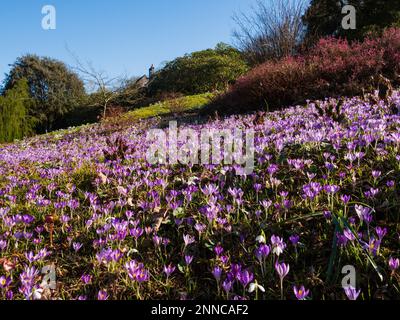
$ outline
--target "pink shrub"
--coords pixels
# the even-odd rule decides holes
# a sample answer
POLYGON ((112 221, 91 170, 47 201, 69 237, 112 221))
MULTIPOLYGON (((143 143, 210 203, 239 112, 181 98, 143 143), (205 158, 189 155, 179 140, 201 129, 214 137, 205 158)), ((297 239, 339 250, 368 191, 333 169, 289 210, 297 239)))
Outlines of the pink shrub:
POLYGON ((270 61, 258 66, 242 77, 231 87, 229 91, 216 99, 215 104, 222 112, 240 112, 263 108, 273 109, 294 104, 303 103, 308 99, 322 99, 326 97, 335 97, 345 95, 349 96, 362 94, 363 90, 372 90, 376 85, 373 77, 381 74, 388 78, 396 85, 399 81, 398 74, 400 70, 400 29, 388 29, 380 38, 368 38, 363 42, 350 43, 343 39, 327 38, 321 39, 316 46, 303 56, 289 57, 276 62, 270 61))

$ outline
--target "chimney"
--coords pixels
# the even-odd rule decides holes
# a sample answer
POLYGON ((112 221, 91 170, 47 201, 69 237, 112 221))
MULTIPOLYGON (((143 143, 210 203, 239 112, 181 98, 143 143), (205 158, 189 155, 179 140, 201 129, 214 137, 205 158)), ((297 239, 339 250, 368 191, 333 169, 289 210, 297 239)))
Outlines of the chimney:
POLYGON ((154 75, 155 69, 153 63, 149 69, 149 79, 152 79, 154 75))

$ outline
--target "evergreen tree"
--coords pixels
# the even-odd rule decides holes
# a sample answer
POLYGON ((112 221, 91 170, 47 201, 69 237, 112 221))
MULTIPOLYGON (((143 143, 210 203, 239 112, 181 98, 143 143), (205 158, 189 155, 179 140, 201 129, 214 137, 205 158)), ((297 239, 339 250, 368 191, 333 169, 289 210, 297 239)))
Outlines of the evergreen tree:
POLYGON ((23 78, 27 80, 30 95, 33 100, 32 107, 30 113, 38 119, 37 132, 44 132, 52 130, 55 122, 61 119, 63 115, 77 107, 81 102, 85 92, 83 83, 76 74, 69 69, 64 63, 47 57, 39 57, 35 55, 27 55, 17 59, 15 63, 11 66, 11 70, 7 76, 4 83, 4 90, 11 90, 19 80, 23 78))
POLYGON ((22 79, 17 82, 13 88, 5 92, 4 96, 0 96, 0 142, 10 142, 16 139, 20 139, 30 135, 34 132, 35 119, 28 114, 32 104, 32 100, 30 97, 28 85, 26 79, 22 79))

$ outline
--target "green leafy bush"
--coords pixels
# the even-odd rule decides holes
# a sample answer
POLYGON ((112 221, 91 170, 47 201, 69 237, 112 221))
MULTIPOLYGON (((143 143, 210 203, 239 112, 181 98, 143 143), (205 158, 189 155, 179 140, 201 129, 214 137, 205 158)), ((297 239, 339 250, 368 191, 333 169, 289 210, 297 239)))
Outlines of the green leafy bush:
POLYGON ((188 95, 191 95, 213 91, 226 89, 230 83, 246 72, 248 68, 240 52, 230 46, 223 44, 218 44, 215 49, 211 49, 195 52, 191 54, 180 57, 168 63, 163 69, 156 73, 151 81, 149 88, 150 94, 154 95, 166 92, 177 92, 188 95))

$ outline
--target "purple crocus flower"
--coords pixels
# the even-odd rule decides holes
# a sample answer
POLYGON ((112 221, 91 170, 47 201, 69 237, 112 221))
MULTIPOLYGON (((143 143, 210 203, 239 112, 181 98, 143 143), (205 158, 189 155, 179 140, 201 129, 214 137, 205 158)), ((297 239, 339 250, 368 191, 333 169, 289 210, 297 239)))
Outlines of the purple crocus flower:
POLYGON ((85 284, 89 284, 91 281, 92 280, 92 276, 88 274, 83 274, 81 277, 81 281, 85 284))
POLYGON ((1 276, 0 279, 0 288, 3 289, 8 288, 10 286, 11 282, 11 278, 3 276, 1 276))
POLYGON ((349 203, 350 199, 351 201, 351 196, 349 195, 341 195, 341 197, 340 197, 343 203, 345 204, 349 203))
POLYGON ((282 263, 278 263, 278 261, 275 265, 275 269, 279 276, 282 281, 285 278, 289 272, 290 268, 289 264, 282 263))
POLYGON ((136 240, 140 237, 141 237, 143 233, 143 229, 139 227, 134 228, 130 229, 130 235, 136 239, 136 240))
POLYGON ((232 264, 231 267, 231 274, 232 274, 234 278, 238 278, 239 274, 241 273, 242 267, 240 264, 232 264))
POLYGON ((386 184, 388 188, 393 188, 395 185, 395 181, 391 180, 389 182, 388 180, 386 184))
POLYGON ((167 267, 166 264, 163 269, 163 270, 166 275, 168 279, 170 275, 175 271, 176 267, 171 264, 170 263, 167 267))
POLYGON ((336 185, 326 185, 325 184, 324 189, 328 194, 333 194, 337 193, 340 189, 340 187, 336 185))
POLYGON ((382 173, 382 172, 377 170, 373 170, 372 173, 373 178, 376 179, 380 177, 382 173))
POLYGON ((27 253, 25 253, 25 255, 26 259, 31 263, 35 261, 36 261, 36 257, 34 253, 31 251, 27 253))
POLYGON ((6 292, 6 299, 9 300, 13 300, 13 295, 14 297, 13 291, 10 290, 6 292))
POLYGON ((3 251, 7 246, 7 242, 4 240, 0 240, 0 251, 3 251))
POLYGON ((97 295, 98 300, 108 300, 109 296, 107 292, 104 290, 100 290, 98 293, 98 297, 97 295))
POLYGON ((218 266, 214 267, 214 268, 212 272, 213 275, 218 282, 220 281, 223 269, 218 266))
POLYGON ((188 264, 188 266, 192 263, 193 259, 193 256, 187 255, 185 255, 185 262, 187 266, 188 264))
POLYGON ((368 243, 364 242, 362 242, 363 248, 368 251, 375 257, 380 247, 381 243, 382 242, 378 239, 373 238, 375 237, 371 237, 368 243))
POLYGON ((325 218, 328 219, 332 218, 332 213, 330 211, 326 210, 323 212, 325 218))
POLYGON ((223 255, 219 257, 220 261, 225 265, 228 263, 229 259, 229 257, 225 255, 223 255))
POLYGON ((245 287, 254 279, 254 277, 253 273, 252 273, 247 270, 243 270, 245 271, 240 272, 238 276, 238 279, 241 284, 245 287))
POLYGON ((74 242, 72 245, 75 252, 77 252, 82 248, 83 244, 78 242, 74 242))
POLYGON ((221 245, 217 245, 214 249, 214 253, 215 252, 217 256, 220 256, 224 251, 223 247, 221 245))
POLYGON ((298 289, 295 285, 293 288, 294 293, 297 299, 300 300, 305 300, 309 294, 309 290, 306 290, 304 286, 303 285, 299 288, 298 289))
POLYGON ((27 287, 32 287, 34 283, 35 279, 39 274, 39 271, 34 267, 25 267, 24 271, 20 274, 20 278, 22 286, 27 287))
POLYGON ((344 228, 343 234, 348 240, 353 241, 356 239, 356 238, 352 231, 351 230, 346 228, 345 230, 344 228))
POLYGON ((195 225, 195 229, 199 232, 199 234, 203 233, 206 228, 206 225, 200 223, 196 223, 195 225))
POLYGON ((300 236, 298 235, 293 235, 289 237, 289 239, 294 247, 295 246, 298 244, 298 243, 300 239, 300 236))
POLYGON ((231 291, 233 283, 227 279, 224 282, 223 280, 222 287, 226 293, 229 293, 231 291))
POLYGON ((254 184, 254 186, 253 186, 255 191, 258 193, 262 188, 262 185, 260 184, 254 184))
POLYGON ((358 297, 361 291, 361 288, 358 292, 355 287, 349 286, 345 288, 344 289, 345 293, 349 300, 357 300, 358 297))
POLYGON ((365 207, 361 205, 355 205, 355 209, 358 216, 361 221, 365 221, 368 225, 372 220, 372 213, 371 215, 372 209, 365 207))
POLYGON ((148 281, 150 276, 148 271, 145 269, 143 263, 139 263, 135 260, 133 260, 125 264, 125 269, 127 270, 129 278, 140 283, 143 282, 148 281))
POLYGON ((382 241, 383 237, 387 234, 387 228, 382 228, 378 226, 375 230, 379 240, 382 241))
POLYGON ((400 261, 397 257, 396 259, 392 257, 389 260, 389 267, 392 272, 395 272, 399 267, 400 265, 400 261))
POLYGON ((261 261, 266 258, 269 254, 271 249, 269 248, 271 247, 265 244, 261 244, 257 249, 256 247, 255 254, 256 256, 259 261, 261 261))
POLYGON ((283 253, 284 249, 286 248, 286 244, 284 243, 283 238, 273 235, 271 238, 272 250, 274 254, 278 256, 283 253))
POLYGON ((193 238, 192 236, 187 234, 188 235, 184 235, 183 238, 185 244, 185 248, 186 247, 191 244, 195 242, 194 236, 193 238))

